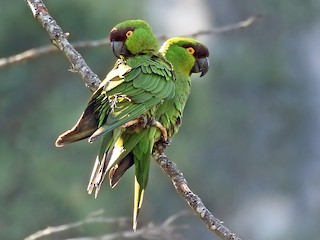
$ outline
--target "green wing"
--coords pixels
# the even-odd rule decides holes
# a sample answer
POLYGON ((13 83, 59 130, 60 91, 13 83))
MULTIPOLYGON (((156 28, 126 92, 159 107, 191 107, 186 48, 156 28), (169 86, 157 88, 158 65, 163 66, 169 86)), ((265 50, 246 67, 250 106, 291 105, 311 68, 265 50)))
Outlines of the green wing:
POLYGON ((115 67, 109 73, 100 85, 97 91, 93 93, 85 110, 75 126, 59 136, 56 142, 56 146, 62 146, 66 144, 87 138, 92 142, 100 136, 144 114, 149 115, 153 112, 155 107, 165 99, 172 99, 175 93, 175 78, 173 73, 171 64, 162 57, 154 55, 139 55, 125 61, 120 59, 116 62, 115 67))
POLYGON ((105 84, 104 89, 100 91, 98 95, 92 99, 95 103, 95 111, 99 116, 99 122, 97 131, 94 132, 89 139, 89 141, 93 141, 100 136, 144 114, 151 115, 155 109, 153 109, 165 99, 172 99, 175 93, 175 79, 171 69, 171 65, 162 58, 157 56, 143 55, 129 59, 127 62, 122 61, 118 61, 118 68, 122 68, 123 64, 130 67, 126 73, 121 76, 117 76, 110 80, 105 84), (120 83, 115 85, 114 82, 120 83))

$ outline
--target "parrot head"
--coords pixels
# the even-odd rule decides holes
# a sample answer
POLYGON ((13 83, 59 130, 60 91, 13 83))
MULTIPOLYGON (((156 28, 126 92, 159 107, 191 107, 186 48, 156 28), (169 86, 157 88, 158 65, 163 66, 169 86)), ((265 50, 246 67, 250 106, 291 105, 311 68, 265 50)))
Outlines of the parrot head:
POLYGON ((200 77, 204 76, 207 72, 209 68, 209 52, 207 47, 201 43, 195 40, 188 38, 175 37, 168 40, 163 44, 160 50, 161 54, 171 63, 176 71, 180 71, 185 74, 190 75, 193 73, 197 73, 201 72, 200 77))
POLYGON ((127 20, 116 25, 111 31, 109 37, 112 47, 114 55, 118 58, 122 57, 126 58, 134 55, 143 53, 156 52, 158 51, 159 47, 157 40, 153 33, 151 28, 145 21, 141 20, 127 20))

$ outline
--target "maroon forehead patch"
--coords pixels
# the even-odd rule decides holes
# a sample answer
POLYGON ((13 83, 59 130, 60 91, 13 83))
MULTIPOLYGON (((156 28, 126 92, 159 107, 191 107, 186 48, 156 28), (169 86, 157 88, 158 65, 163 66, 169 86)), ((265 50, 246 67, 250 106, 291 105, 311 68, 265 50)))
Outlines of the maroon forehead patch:
POLYGON ((110 33, 109 38, 109 39, 111 42, 114 41, 119 41, 124 42, 127 38, 126 33, 131 30, 132 31, 134 31, 135 28, 133 27, 126 27, 128 28, 119 29, 113 28, 110 33))
POLYGON ((182 46, 182 47, 187 48, 192 47, 195 51, 193 55, 197 58, 202 58, 207 57, 209 56, 209 52, 208 48, 203 45, 199 44, 187 43, 183 45, 182 46))

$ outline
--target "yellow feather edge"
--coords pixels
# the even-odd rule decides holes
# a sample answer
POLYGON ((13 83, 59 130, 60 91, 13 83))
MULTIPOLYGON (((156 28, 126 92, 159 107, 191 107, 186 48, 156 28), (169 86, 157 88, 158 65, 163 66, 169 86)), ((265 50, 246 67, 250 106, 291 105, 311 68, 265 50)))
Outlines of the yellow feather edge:
POLYGON ((139 213, 140 208, 141 208, 144 196, 145 189, 141 190, 140 184, 138 182, 136 176, 135 178, 135 183, 134 200, 133 218, 133 230, 136 231, 137 225, 137 221, 139 213))

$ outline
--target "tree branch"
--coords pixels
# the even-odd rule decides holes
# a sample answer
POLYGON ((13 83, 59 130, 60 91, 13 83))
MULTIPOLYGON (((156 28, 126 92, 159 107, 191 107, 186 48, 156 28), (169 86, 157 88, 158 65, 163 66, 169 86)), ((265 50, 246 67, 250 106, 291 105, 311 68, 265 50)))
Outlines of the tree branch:
MULTIPOLYGON (((168 175, 171 179, 176 189, 189 205, 194 212, 199 216, 208 227, 212 231, 224 240, 242 240, 234 234, 227 228, 223 224, 223 222, 216 218, 205 206, 199 197, 189 189, 187 182, 183 176, 183 174, 174 163, 169 160, 164 153, 165 146, 159 143, 155 147, 153 155, 155 160, 159 165, 168 175)), ((95 90, 100 82, 99 78, 89 68, 81 56, 72 46, 67 40, 66 36, 53 18, 49 14, 47 9, 41 0, 26 0, 32 11, 34 16, 42 25, 48 33, 54 45, 56 45, 67 57, 67 58, 72 65, 73 69, 81 75, 86 85, 90 87, 91 91, 95 90)), ((254 23, 254 18, 244 24, 239 24, 239 27, 244 27, 254 23)), ((237 27, 233 27, 229 29, 234 29, 237 27)), ((130 231, 131 235, 135 234, 130 231)), ((113 239, 111 238, 103 238, 106 239, 113 239)), ((31 238, 27 240, 33 240, 31 238)))
MULTIPOLYGON (((121 231, 107 234, 97 237, 83 237, 67 238, 70 240, 107 240, 128 239, 144 238, 145 239, 153 239, 161 237, 161 239, 177 239, 175 236, 175 231, 180 228, 184 228, 186 226, 177 226, 172 223, 178 218, 186 214, 182 212, 171 216, 162 223, 158 225, 150 223, 134 232, 133 230, 125 231, 121 231)), ((101 216, 94 215, 96 216, 89 216, 84 219, 77 222, 71 223, 66 224, 58 226, 48 227, 45 229, 38 231, 27 237, 23 240, 35 240, 62 232, 68 231, 72 229, 82 227, 80 226, 96 223, 110 223, 108 224, 117 223, 120 227, 131 221, 127 218, 108 218, 101 216)), ((102 213, 98 214, 101 215, 102 213)))
POLYGON ((60 27, 56 22, 49 14, 49 13, 42 0, 26 0, 32 12, 34 17, 38 20, 48 33, 52 42, 59 50, 63 51, 68 60, 71 64, 71 70, 80 74, 86 86, 93 92, 99 86, 100 80, 96 74, 91 70, 85 62, 81 55, 77 52, 67 39, 68 34, 64 33, 60 27))
MULTIPOLYGON (((25 61, 27 61, 38 58, 51 53, 56 53, 60 51, 56 46, 52 45, 45 45, 47 46, 36 47, 38 48, 33 48, 12 56, 0 59, 0 68, 8 67, 8 66, 12 65, 25 61)), ((106 38, 98 40, 82 41, 76 42, 71 44, 74 48, 74 49, 95 48, 93 47, 107 46, 109 42, 106 38)))
MULTIPOLYGON (((236 23, 219 27, 216 27, 212 29, 206 30, 201 30, 194 33, 186 34, 178 35, 182 37, 187 37, 196 38, 200 36, 215 34, 229 33, 247 28, 254 24, 257 20, 261 18, 262 16, 261 14, 257 14, 252 16, 251 16, 244 20, 236 23)), ((165 35, 161 35, 157 37, 159 38, 157 39, 164 41, 169 37, 165 35)), ((1 64, 0 66, 1 68, 1 64)))
POLYGON ((207 226, 213 232, 222 239, 227 240, 241 240, 241 239, 224 226, 222 221, 215 217, 206 207, 200 198, 193 192, 189 188, 186 180, 184 177, 182 172, 178 169, 176 164, 169 160, 164 153, 166 146, 159 141, 154 148, 153 157, 162 169, 170 178, 176 190, 185 200, 193 211, 198 215, 207 226))
MULTIPOLYGON (((25 61, 31 60, 42 56, 51 53, 60 51, 52 45, 49 45, 30 49, 21 53, 9 57, 1 58, 0 61, 0 68, 2 68, 25 61)), ((212 30, 202 30, 194 33, 188 34, 183 34, 178 36, 196 38, 200 36, 206 35, 226 33, 244 29, 249 27, 257 21, 262 15, 257 14, 237 23, 211 29, 212 30)), ((76 49, 92 48, 97 47, 106 46, 110 43, 106 38, 102 38, 104 39, 81 41, 72 43, 72 46, 76 49)), ((159 35, 158 38, 160 41, 164 41, 169 38, 167 35, 159 35)))

